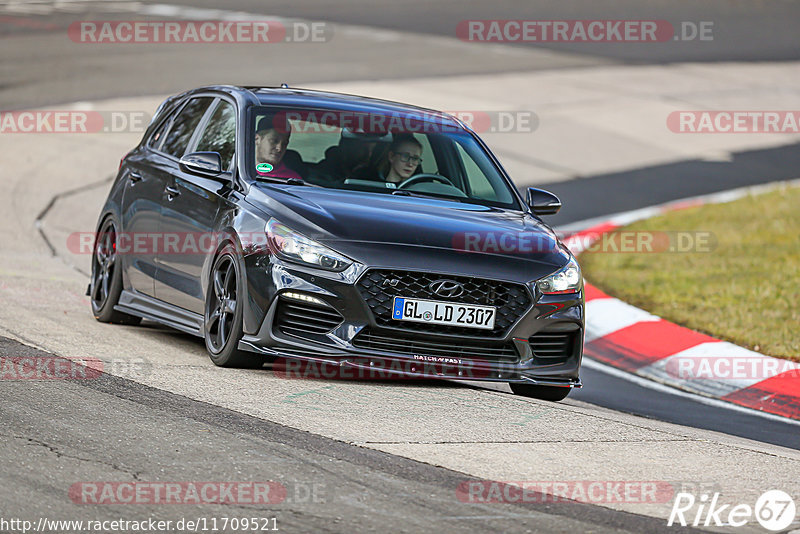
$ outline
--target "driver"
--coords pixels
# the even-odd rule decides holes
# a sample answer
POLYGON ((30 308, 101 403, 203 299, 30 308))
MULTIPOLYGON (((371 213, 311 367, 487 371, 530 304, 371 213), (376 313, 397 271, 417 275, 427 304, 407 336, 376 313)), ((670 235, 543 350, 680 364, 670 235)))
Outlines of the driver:
POLYGON ((411 134, 400 134, 394 136, 393 140, 387 151, 387 155, 385 160, 379 169, 381 177, 387 182, 396 184, 401 183, 417 174, 417 170, 422 161, 422 144, 411 134))
POLYGON ((287 149, 291 133, 291 126, 283 113, 266 115, 258 121, 255 138, 256 168, 258 175, 288 179, 302 179, 298 173, 291 169, 282 161, 287 149))

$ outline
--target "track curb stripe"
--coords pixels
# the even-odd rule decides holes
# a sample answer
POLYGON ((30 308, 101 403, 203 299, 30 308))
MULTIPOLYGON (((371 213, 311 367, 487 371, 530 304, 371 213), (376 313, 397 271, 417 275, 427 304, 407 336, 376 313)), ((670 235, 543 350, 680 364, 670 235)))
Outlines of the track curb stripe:
MULTIPOLYGON (((586 333, 585 356, 639 376, 683 390, 787 418, 800 420, 800 364, 758 353, 672 323, 608 295, 589 283, 585 283, 586 315, 586 333)), ((800 179, 792 181, 716 193, 614 215, 603 221, 593 220, 590 227, 570 234, 562 240, 576 256, 605 234, 632 222, 676 210, 732 201, 747 195, 773 190, 780 187, 800 185, 800 179)))

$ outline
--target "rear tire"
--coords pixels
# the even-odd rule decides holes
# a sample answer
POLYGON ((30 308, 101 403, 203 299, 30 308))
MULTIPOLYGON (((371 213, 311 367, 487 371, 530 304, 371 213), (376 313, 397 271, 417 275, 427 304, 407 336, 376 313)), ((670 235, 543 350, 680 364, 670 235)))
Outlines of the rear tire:
POLYGON ((204 319, 204 336, 207 350, 212 361, 216 366, 227 367, 258 368, 263 365, 263 358, 257 354, 238 351, 238 344, 243 334, 243 309, 244 301, 241 294, 241 273, 234 246, 226 245, 221 251, 213 263, 207 292, 204 319))
POLYGON ((98 322, 132 325, 138 325, 143 318, 114 310, 114 306, 118 303, 122 288, 122 270, 120 265, 116 247, 117 227, 113 218, 109 217, 103 223, 97 236, 92 258, 92 272, 89 293, 93 315, 98 322))
POLYGON ((547 386, 540 386, 522 383, 508 383, 515 394, 547 401, 557 402, 565 399, 570 393, 572 388, 567 387, 547 386))

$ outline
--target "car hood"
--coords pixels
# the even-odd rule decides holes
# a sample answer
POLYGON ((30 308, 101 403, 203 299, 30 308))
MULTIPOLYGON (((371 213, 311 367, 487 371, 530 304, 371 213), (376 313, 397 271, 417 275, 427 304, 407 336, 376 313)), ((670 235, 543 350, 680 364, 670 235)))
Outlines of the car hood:
POLYGON ((249 191, 248 201, 274 218, 308 237, 357 259, 371 246, 389 251, 391 246, 422 247, 438 251, 463 257, 502 257, 517 261, 541 263, 547 273, 566 263, 568 255, 551 229, 529 214, 518 211, 436 199, 385 194, 368 193, 292 185, 258 183, 249 191))

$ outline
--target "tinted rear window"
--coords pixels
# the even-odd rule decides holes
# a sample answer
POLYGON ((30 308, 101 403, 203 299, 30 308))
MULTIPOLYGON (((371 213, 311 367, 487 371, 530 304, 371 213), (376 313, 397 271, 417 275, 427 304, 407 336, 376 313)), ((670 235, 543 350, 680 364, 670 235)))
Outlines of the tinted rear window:
POLYGON ((229 169, 234 154, 235 144, 235 138, 236 120, 234 107, 229 103, 225 101, 221 101, 214 112, 205 129, 201 137, 195 150, 217 152, 220 154, 224 171, 229 169))
POLYGON ((173 124, 164 141, 161 150, 166 153, 179 158, 183 156, 195 130, 208 107, 213 100, 211 97, 201 97, 190 100, 173 122, 173 124))

